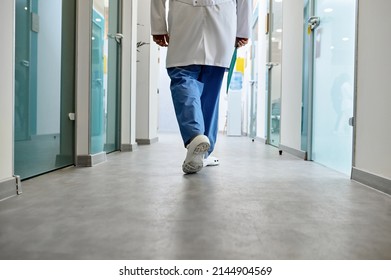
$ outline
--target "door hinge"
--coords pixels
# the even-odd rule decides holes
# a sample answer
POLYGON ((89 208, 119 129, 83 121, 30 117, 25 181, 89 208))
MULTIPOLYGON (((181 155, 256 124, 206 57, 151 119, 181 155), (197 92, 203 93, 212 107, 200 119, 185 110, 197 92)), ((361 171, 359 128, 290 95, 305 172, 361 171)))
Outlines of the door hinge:
POLYGON ((22 184, 21 179, 19 175, 14 175, 14 177, 16 181, 16 191, 17 195, 23 194, 22 193, 22 184))

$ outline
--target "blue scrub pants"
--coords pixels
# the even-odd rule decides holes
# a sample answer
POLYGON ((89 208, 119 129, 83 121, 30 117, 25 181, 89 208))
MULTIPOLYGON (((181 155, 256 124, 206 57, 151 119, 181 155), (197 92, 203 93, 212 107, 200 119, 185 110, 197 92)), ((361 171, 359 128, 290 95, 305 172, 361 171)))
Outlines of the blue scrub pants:
POLYGON ((198 135, 206 135, 210 141, 210 147, 208 155, 213 151, 216 141, 218 130, 219 98, 222 81, 224 76, 225 68, 223 67, 203 65, 188 65, 190 66, 173 67, 167 69, 169 77, 171 78, 171 85, 170 85, 173 102, 181 134, 185 147, 189 144, 194 137, 198 135))

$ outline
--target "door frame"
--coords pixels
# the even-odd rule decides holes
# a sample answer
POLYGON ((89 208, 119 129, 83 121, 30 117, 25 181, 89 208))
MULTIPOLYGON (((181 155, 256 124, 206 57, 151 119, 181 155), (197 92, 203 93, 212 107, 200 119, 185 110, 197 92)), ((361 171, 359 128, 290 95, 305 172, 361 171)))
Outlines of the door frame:
MULTIPOLYGON (((273 39, 272 41, 273 20, 273 16, 274 16, 272 12, 273 8, 273 0, 267 0, 266 30, 267 41, 266 62, 266 71, 267 75, 266 79, 267 83, 266 92, 267 92, 266 99, 266 144, 279 148, 281 140, 281 108, 280 111, 279 134, 278 145, 273 144, 271 139, 272 121, 272 78, 272 71, 274 67, 279 65, 272 61, 272 47, 273 39)), ((280 109, 282 102, 282 87, 280 87, 280 93, 279 91, 280 101, 280 109)), ((280 85, 282 85, 282 75, 280 75, 280 85)), ((282 60, 279 67, 281 67, 280 71, 282 71, 282 60)), ((281 18, 282 14, 283 9, 281 9, 281 18)), ((281 40, 282 40, 283 35, 282 33, 281 40)), ((283 21, 282 17, 280 21, 283 21)), ((283 3, 280 4, 283 5, 283 3)), ((282 49, 281 52, 282 55, 282 49)))

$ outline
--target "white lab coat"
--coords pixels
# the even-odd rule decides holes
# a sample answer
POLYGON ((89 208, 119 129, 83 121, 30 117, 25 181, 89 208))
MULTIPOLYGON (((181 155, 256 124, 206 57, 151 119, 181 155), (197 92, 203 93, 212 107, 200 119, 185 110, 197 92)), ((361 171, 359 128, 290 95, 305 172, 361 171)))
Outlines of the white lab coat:
POLYGON ((251 0, 170 0, 169 4, 168 21, 166 21, 166 0, 151 0, 151 31, 152 35, 158 35, 169 34, 170 38, 167 54, 166 67, 184 66, 193 64, 229 67, 234 47, 236 37, 245 38, 249 38, 250 34, 251 6, 251 0))

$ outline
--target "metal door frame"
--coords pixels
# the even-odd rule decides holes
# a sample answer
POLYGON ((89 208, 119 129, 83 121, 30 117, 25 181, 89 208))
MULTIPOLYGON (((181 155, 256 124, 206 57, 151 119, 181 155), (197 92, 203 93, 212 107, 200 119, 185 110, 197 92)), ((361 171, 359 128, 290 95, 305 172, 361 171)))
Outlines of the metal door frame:
MULTIPOLYGON (((278 146, 271 144, 271 128, 272 124, 271 120, 272 106, 272 102, 271 89, 272 85, 271 80, 272 82, 272 77, 271 73, 273 68, 276 64, 270 61, 272 52, 272 32, 271 34, 273 19, 273 15, 271 12, 273 8, 273 0, 268 0, 267 2, 266 35, 268 36, 268 40, 267 47, 268 47, 267 54, 267 63, 266 61, 267 73, 267 101, 266 112, 267 116, 266 121, 266 127, 267 131, 266 136, 266 144, 273 146, 278 148, 280 144, 281 140, 281 134, 279 131, 279 141, 278 146)), ((280 109, 282 102, 282 86, 280 89, 280 109)), ((280 121, 281 119, 281 110, 280 112, 280 121)), ((282 82, 280 79, 280 85, 282 82)), ((280 4, 283 5, 283 3, 280 4)), ((281 128, 281 122, 280 125, 281 128)))

